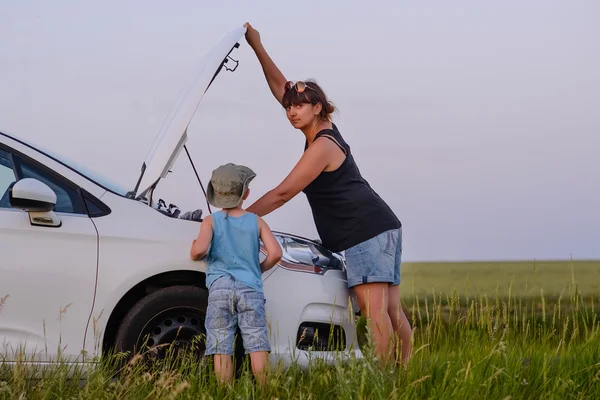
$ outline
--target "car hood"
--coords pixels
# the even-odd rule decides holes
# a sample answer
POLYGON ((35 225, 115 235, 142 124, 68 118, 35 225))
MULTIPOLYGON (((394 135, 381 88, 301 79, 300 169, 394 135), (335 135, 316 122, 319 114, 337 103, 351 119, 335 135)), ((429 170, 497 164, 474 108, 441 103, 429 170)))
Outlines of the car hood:
POLYGON ((187 137, 187 128, 209 86, 224 66, 228 69, 233 70, 237 67, 237 61, 233 60, 236 64, 234 68, 229 68, 228 57, 235 47, 239 47, 238 41, 244 36, 247 28, 243 27, 234 30, 227 34, 202 60, 190 82, 185 86, 157 136, 151 149, 141 168, 141 173, 135 188, 135 197, 144 196, 150 189, 154 188, 161 178, 165 178, 186 143, 187 137))

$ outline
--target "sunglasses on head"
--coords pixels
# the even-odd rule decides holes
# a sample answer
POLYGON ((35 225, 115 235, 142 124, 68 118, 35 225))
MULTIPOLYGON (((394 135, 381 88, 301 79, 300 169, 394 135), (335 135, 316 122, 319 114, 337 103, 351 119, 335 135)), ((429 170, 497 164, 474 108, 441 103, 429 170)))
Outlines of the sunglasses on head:
POLYGON ((284 87, 286 91, 294 87, 298 93, 303 93, 306 89, 310 89, 316 92, 316 90, 306 84, 305 82, 301 81, 294 82, 292 81, 287 81, 284 87))

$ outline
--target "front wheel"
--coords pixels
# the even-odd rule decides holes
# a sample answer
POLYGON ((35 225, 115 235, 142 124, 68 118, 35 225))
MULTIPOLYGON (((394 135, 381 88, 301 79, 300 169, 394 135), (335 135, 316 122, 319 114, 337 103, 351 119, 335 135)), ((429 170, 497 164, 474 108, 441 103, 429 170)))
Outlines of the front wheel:
MULTIPOLYGON (((131 352, 130 356, 138 352, 143 353, 146 359, 161 360, 166 358, 168 353, 177 356, 183 352, 190 352, 193 357, 199 361, 204 358, 206 333, 205 324, 206 311, 208 306, 208 289, 192 286, 172 286, 157 290, 139 300, 124 317, 117 332, 114 349, 118 352, 131 352)), ((244 351, 239 328, 235 347, 235 364, 240 368, 244 355, 244 351)))
POLYGON ((173 350, 176 354, 180 351, 192 350, 200 358, 204 357, 206 332, 204 323, 208 300, 208 290, 192 286, 172 286, 157 290, 138 301, 125 316, 117 332, 115 346, 118 352, 139 352, 147 346, 149 356, 155 359, 164 359, 167 352, 173 350))

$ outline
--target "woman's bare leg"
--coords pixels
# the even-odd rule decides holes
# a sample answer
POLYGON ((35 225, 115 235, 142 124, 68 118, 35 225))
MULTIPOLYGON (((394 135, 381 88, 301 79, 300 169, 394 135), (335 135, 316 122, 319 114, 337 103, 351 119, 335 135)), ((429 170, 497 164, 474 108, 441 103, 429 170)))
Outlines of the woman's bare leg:
POLYGON ((388 312, 390 316, 395 338, 398 340, 401 347, 401 354, 402 362, 406 363, 410 356, 412 349, 411 338, 412 340, 412 331, 408 320, 402 308, 399 291, 399 285, 389 286, 388 293, 389 302, 388 307, 388 312))
POLYGON ((367 283, 358 285, 353 288, 356 294, 361 311, 365 316, 375 344, 375 350, 381 365, 390 361, 392 355, 391 350, 393 342, 393 328, 388 310, 388 291, 389 283, 367 283))

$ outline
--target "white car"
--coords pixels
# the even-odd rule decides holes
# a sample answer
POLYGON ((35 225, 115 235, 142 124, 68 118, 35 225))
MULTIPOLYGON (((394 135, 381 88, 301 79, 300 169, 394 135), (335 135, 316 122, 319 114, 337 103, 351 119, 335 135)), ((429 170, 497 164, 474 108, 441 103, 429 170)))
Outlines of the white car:
MULTIPOLYGON (((113 183, 21 139, 0 132, 0 361, 14 362, 17 358, 38 364, 60 359, 69 362, 86 362, 109 352, 139 349, 144 342, 151 347, 169 343, 183 347, 193 338, 204 333, 204 320, 208 295, 205 285, 205 261, 194 262, 189 259, 190 242, 198 235, 201 212, 187 213, 187 219, 152 199, 154 189, 166 175, 186 143, 188 125, 211 82, 223 68, 237 62, 229 56, 245 33, 244 27, 227 34, 204 58, 199 69, 173 109, 142 167, 140 177, 133 191, 122 189, 113 183)), ((320 357, 332 363, 335 350, 327 341, 331 331, 346 354, 361 357, 355 326, 356 300, 347 287, 343 255, 330 253, 317 242, 292 235, 275 232, 285 253, 281 262, 263 275, 272 350, 270 360, 274 365, 283 359, 285 366, 295 361, 306 367, 309 357, 320 357)))

